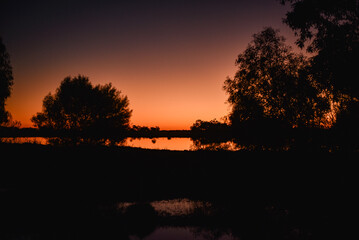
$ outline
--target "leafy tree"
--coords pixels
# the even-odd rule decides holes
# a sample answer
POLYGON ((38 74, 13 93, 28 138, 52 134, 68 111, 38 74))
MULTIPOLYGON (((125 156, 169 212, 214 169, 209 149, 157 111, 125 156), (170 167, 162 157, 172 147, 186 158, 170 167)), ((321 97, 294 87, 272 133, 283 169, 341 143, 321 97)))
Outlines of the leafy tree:
POLYGON ((292 9, 286 15, 284 21, 289 27, 293 29, 298 37, 296 44, 303 49, 306 44, 307 51, 316 54, 313 58, 313 71, 325 86, 329 88, 333 86, 336 91, 345 93, 357 98, 359 97, 359 76, 357 72, 357 64, 359 57, 359 0, 279 0, 283 4, 289 3, 292 9))
POLYGON ((229 119, 233 127, 249 122, 253 122, 252 127, 271 122, 272 123, 264 128, 270 128, 275 119, 275 127, 280 122, 285 125, 294 126, 309 126, 318 125, 329 106, 327 99, 321 97, 321 91, 316 87, 316 83, 308 70, 310 63, 303 55, 294 53, 290 46, 286 45, 284 37, 280 36, 277 31, 269 27, 259 33, 253 35, 253 39, 244 52, 238 55, 236 62, 238 69, 233 79, 227 78, 224 84, 224 90, 229 94, 228 101, 232 106, 232 111, 230 114, 229 119))
POLYGON ((13 84, 13 80, 12 69, 10 62, 10 57, 6 50, 6 46, 2 43, 2 39, 0 37, 0 124, 1 124, 9 122, 10 116, 9 111, 8 113, 5 109, 5 102, 8 97, 10 97, 11 92, 11 88, 13 84))
POLYGON ((113 134, 114 130, 119 131, 126 130, 129 126, 129 122, 132 111, 129 108, 129 102, 127 96, 122 96, 120 91, 116 90, 111 84, 93 86, 87 77, 79 75, 73 78, 67 77, 62 81, 60 86, 54 95, 50 93, 43 99, 43 111, 33 116, 32 121, 36 127, 57 130, 69 130, 73 132, 79 132, 85 134, 113 134))

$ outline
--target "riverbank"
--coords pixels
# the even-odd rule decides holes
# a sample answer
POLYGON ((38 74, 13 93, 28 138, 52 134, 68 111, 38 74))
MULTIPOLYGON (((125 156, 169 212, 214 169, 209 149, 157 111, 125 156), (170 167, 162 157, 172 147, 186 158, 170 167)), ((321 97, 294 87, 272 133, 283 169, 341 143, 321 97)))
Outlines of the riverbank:
POLYGON ((78 225, 78 219, 84 219, 101 205, 110 205, 117 202, 129 201, 142 203, 157 200, 181 198, 204 200, 232 207, 227 211, 233 211, 232 206, 236 206, 235 211, 242 214, 263 217, 261 211, 273 207, 283 209, 299 216, 300 221, 310 221, 312 225, 319 224, 321 228, 344 222, 353 214, 352 209, 357 204, 355 194, 358 180, 355 164, 359 155, 340 152, 335 153, 295 151, 280 152, 260 151, 181 151, 149 150, 126 147, 84 146, 58 146, 27 144, 9 144, 1 143, 0 147, 1 153, 0 205, 1 219, 7 227, 41 225, 49 221, 53 224, 65 221, 78 225))
POLYGON ((75 188, 78 183, 80 189, 90 188, 91 192, 102 191, 113 188, 122 189, 115 194, 126 196, 120 192, 136 191, 128 196, 140 198, 141 196, 145 198, 163 194, 175 197, 179 193, 185 197, 199 195, 216 197, 232 193, 233 189, 258 188, 268 191, 272 188, 288 191, 292 189, 296 191, 306 187, 313 188, 316 183, 322 184, 322 188, 335 186, 341 182, 343 178, 350 178, 353 174, 355 161, 358 157, 358 153, 335 152, 337 153, 294 151, 281 152, 263 151, 179 151, 153 150, 125 147, 87 146, 57 146, 30 144, 11 144, 1 143, 0 147, 2 156, 2 184, 7 183, 16 187, 21 186, 25 188, 29 186, 33 189, 45 187, 49 190, 62 186, 67 189, 75 188), (296 189, 298 183, 304 186, 296 189))

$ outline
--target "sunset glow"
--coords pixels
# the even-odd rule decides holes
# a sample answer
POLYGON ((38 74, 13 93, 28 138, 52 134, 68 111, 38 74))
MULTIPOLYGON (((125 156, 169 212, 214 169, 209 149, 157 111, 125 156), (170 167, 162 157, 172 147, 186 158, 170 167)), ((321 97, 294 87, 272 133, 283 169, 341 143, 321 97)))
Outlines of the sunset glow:
POLYGON ((0 33, 10 55, 13 68, 14 82, 12 94, 7 103, 7 108, 15 120, 21 121, 23 127, 32 127, 30 119, 36 112, 41 111, 42 100, 49 92, 54 93, 65 76, 87 75, 93 84, 101 84, 110 83, 128 97, 133 113, 130 124, 145 126, 158 126, 162 129, 188 129, 198 119, 208 120, 221 118, 228 114, 230 108, 225 102, 227 97, 222 88, 224 80, 235 73, 234 62, 238 54, 245 49, 253 34, 270 25, 281 30, 282 35, 288 36, 288 43, 294 43, 293 34, 281 21, 287 9, 279 4, 268 1, 255 1, 173 1, 169 2, 135 1, 126 4, 113 1, 100 1, 82 6, 80 2, 67 1, 54 4, 41 1, 30 4, 16 4, 16 1, 7 1, 0 17, 0 33))

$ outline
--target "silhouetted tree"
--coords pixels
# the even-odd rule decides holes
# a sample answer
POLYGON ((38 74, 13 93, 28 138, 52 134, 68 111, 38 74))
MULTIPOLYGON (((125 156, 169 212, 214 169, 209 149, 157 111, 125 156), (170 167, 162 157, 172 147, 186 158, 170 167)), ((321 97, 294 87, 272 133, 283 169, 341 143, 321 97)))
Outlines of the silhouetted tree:
POLYGON ((203 135, 215 137, 218 136, 223 136, 227 134, 228 130, 228 125, 225 123, 219 122, 218 120, 214 119, 210 121, 195 120, 197 121, 190 127, 191 133, 192 135, 197 136, 203 136, 203 135))
POLYGON ((303 55, 294 53, 290 46, 286 45, 284 37, 278 35, 278 30, 268 27, 259 33, 253 35, 253 40, 244 52, 238 55, 236 62, 238 69, 233 79, 227 78, 224 84, 224 89, 229 95, 228 101, 232 106, 232 112, 230 113, 229 120, 233 126, 247 122, 253 122, 253 125, 263 125, 263 122, 276 126, 281 122, 285 125, 292 126, 309 126, 318 125, 321 119, 328 109, 329 105, 328 100, 321 96, 321 90, 317 88, 312 76, 308 70, 310 63, 303 55))
POLYGON ((113 134, 126 130, 129 126, 129 122, 132 111, 129 108, 129 102, 127 96, 122 96, 120 91, 116 90, 111 84, 99 85, 93 86, 87 77, 79 75, 73 78, 67 77, 62 81, 60 86, 54 95, 50 93, 43 99, 43 111, 35 115, 32 119, 32 121, 36 127, 57 130, 69 130, 73 132, 78 132, 84 134, 98 134, 102 135, 113 134))
POLYGON ((10 57, 6 50, 6 48, 2 41, 1 37, 0 39, 0 125, 9 122, 10 116, 9 112, 5 110, 5 102, 8 97, 10 97, 11 92, 11 88, 13 84, 13 80, 12 69, 10 62, 10 57))
POLYGON ((342 0, 338 1, 318 0, 280 0, 281 4, 291 3, 291 10, 286 15, 284 21, 289 27, 293 29, 298 37, 296 44, 302 48, 307 44, 307 51, 316 54, 313 58, 313 71, 316 75, 317 79, 329 89, 332 85, 336 91, 343 92, 357 98, 359 97, 359 76, 357 69, 359 54, 359 0, 342 0))

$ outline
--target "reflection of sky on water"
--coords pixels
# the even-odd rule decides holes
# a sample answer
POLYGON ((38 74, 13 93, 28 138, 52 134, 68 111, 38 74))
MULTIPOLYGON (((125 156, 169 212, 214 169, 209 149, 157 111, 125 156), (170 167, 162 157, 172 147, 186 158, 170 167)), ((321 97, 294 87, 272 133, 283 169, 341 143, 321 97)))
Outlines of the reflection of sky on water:
MULTIPOLYGON (((159 227, 152 233, 143 239, 146 240, 169 240, 167 239, 176 240, 206 240, 210 239, 223 240, 236 240, 239 239, 230 235, 232 234, 225 234, 221 236, 216 237, 215 234, 209 231, 204 230, 193 227, 159 227)), ((140 238, 138 238, 134 236, 130 236, 130 240, 136 240, 140 238)))
POLYGON ((141 148, 152 149, 158 149, 177 150, 181 151, 186 150, 190 150, 190 149, 192 145, 192 140, 189 138, 169 138, 161 137, 159 138, 152 138, 154 139, 146 138, 127 138, 125 144, 124 142, 124 146, 128 146, 141 148))
POLYGON ((159 215, 169 215, 176 216, 192 214, 196 209, 203 209, 210 206, 210 203, 203 202, 199 201, 192 201, 188 199, 176 199, 172 200, 165 200, 152 202, 151 204, 159 215))
MULTIPOLYGON (((239 239, 231 235, 230 231, 218 231, 210 229, 204 227, 184 226, 158 226, 153 232, 142 239, 147 240, 165 240, 169 239, 174 240, 206 240, 210 239, 223 240, 234 240, 239 239)), ((185 199, 177 199, 157 201, 150 202, 150 205, 154 208, 158 215, 164 217, 168 216, 171 217, 190 216, 199 212, 201 212, 202 216, 210 216, 211 212, 212 204, 208 202, 200 201, 194 201, 189 199, 183 198, 185 199)), ((122 202, 118 204, 118 210, 124 213, 127 208, 137 203, 133 202, 122 202)), ((140 239, 137 235, 130 235, 128 239, 135 240, 140 239)))
POLYGON ((7 137, 3 138, 0 138, 0 142, 9 143, 14 143, 18 144, 27 143, 31 143, 45 145, 49 144, 49 138, 41 137, 7 137))
MULTIPOLYGON (((199 210, 203 213, 208 215, 210 214, 209 210, 212 205, 208 202, 199 201, 195 201, 186 198, 182 199, 176 199, 168 200, 154 201, 149 204, 154 208, 158 215, 163 216, 180 216, 193 214, 194 212, 199 210)), ((122 202, 117 205, 119 211, 124 212, 130 206, 136 204, 132 202, 122 202)))
MULTIPOLYGON (((208 143, 204 144, 198 141, 194 141, 190 138, 171 138, 161 137, 159 138, 127 138, 124 143, 117 144, 120 146, 125 146, 139 148, 149 149, 168 150, 179 151, 202 150, 239 150, 237 146, 231 141, 220 143, 208 143)), ((45 145, 49 144, 50 138, 38 137, 8 137, 4 138, 1 138, 0 141, 10 143, 19 143, 17 144, 26 143, 33 143, 45 145)))

